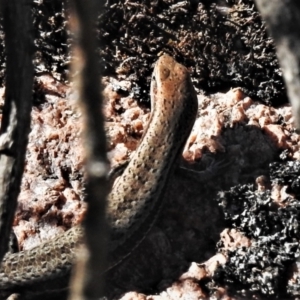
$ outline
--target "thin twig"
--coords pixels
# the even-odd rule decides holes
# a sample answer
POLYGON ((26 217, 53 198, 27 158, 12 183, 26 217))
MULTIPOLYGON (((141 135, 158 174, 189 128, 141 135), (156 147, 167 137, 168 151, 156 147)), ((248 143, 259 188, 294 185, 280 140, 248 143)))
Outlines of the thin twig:
POLYGON ((98 299, 103 293, 102 289, 104 280, 103 274, 106 267, 106 225, 105 218, 106 198, 108 191, 108 185, 106 179, 109 168, 109 164, 106 155, 106 140, 104 128, 104 119, 101 112, 102 108, 102 99, 100 91, 100 69, 96 52, 96 34, 94 28, 96 21, 97 13, 99 13, 99 1, 95 0, 72 0, 76 12, 79 26, 79 43, 83 64, 80 79, 80 104, 83 109, 85 122, 84 144, 86 149, 86 157, 87 185, 86 189, 87 195, 88 209, 84 223, 85 227, 86 242, 87 248, 80 252, 85 253, 82 257, 83 261, 87 258, 86 265, 82 261, 77 264, 74 278, 72 286, 72 295, 71 299, 98 299), (83 280, 82 285, 78 282, 83 280))

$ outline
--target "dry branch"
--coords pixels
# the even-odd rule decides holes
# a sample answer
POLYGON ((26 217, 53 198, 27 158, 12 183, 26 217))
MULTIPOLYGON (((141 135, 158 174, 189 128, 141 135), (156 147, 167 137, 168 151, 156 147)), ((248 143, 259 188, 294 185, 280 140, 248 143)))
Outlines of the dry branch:
POLYGON ((296 128, 300 129, 300 50, 300 2, 297 0, 284 1, 280 0, 256 0, 257 6, 266 22, 267 27, 275 42, 277 54, 283 73, 289 99, 293 107, 296 128))
POLYGON ((7 249, 18 196, 20 191, 20 187, 24 166, 25 155, 30 127, 30 115, 32 104, 33 64, 32 65, 33 46, 31 8, 28 1, 24 0, 2 0, 2 9, 4 22, 5 42, 7 55, 6 68, 6 84, 5 101, 3 111, 3 115, 0 133, 0 234, 1 238, 0 249, 0 259, 1 261, 7 249))

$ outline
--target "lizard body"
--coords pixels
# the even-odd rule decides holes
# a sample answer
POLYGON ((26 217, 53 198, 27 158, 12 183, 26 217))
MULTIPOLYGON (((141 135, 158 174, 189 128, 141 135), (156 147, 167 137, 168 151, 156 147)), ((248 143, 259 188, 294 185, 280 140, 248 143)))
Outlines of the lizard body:
MULTIPOLYGON (((122 175, 117 180, 108 198, 107 216, 111 229, 111 237, 108 245, 109 255, 109 269, 119 263, 130 254, 135 247, 141 242, 151 228, 158 215, 163 203, 163 194, 169 177, 174 167, 174 162, 180 154, 194 123, 197 112, 197 97, 189 76, 188 70, 168 55, 164 54, 156 62, 152 77, 151 88, 151 104, 152 108, 151 117, 140 144, 129 164, 122 175)), ((75 258, 76 246, 83 242, 81 226, 76 226, 63 234, 32 249, 6 255, 0 267, 0 290, 12 292, 34 288, 39 289, 41 283, 47 285, 53 281, 65 285, 64 278, 68 278, 75 258)))

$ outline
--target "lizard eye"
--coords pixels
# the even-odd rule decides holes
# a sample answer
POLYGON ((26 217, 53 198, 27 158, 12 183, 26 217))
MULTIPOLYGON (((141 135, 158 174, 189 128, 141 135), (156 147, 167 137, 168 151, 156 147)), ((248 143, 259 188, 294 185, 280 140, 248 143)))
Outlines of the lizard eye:
POLYGON ((169 69, 167 68, 163 68, 160 72, 160 76, 161 80, 166 80, 168 77, 169 79, 169 77, 171 73, 169 69))

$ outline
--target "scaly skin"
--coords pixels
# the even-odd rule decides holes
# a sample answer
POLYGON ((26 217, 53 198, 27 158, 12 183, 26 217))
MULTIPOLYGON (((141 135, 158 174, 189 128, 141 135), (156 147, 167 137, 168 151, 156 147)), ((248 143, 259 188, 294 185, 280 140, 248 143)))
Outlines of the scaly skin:
MULTIPOLYGON (((169 177, 174 167, 174 162, 181 152, 194 123, 197 111, 197 97, 186 68, 165 54, 158 59, 153 72, 151 86, 151 102, 152 108, 151 119, 140 144, 128 166, 115 185, 108 198, 108 219, 111 226, 111 239, 109 243, 109 268, 114 267, 131 253, 139 244, 150 230, 160 211, 163 203, 163 194, 169 177)), ((13 254, 7 254, 0 268, 0 291, 13 292, 40 289, 41 285, 48 290, 65 288, 75 257, 75 250, 77 245, 82 242, 82 231, 80 226, 76 226, 55 239, 47 241, 32 249, 13 254)))

